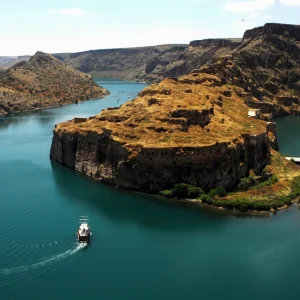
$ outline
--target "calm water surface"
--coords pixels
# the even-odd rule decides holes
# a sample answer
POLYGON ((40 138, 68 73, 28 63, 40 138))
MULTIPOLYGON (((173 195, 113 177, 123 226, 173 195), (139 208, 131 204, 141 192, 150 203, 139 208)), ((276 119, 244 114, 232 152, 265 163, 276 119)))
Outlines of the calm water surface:
MULTIPOLYGON (((121 191, 115 188, 95 183, 79 174, 50 161, 49 154, 54 124, 78 116, 94 115, 107 106, 116 106, 134 97, 146 85, 113 80, 96 80, 111 91, 111 95, 103 99, 0 119, 0 299, 46 299, 113 299, 299 299, 300 253, 300 211, 294 207, 271 218, 239 217, 207 212, 198 212, 153 201, 152 197, 141 194, 121 191), (90 216, 93 239, 89 248, 80 248, 76 243, 77 219, 84 213, 90 216)), ((300 117, 278 119, 278 131, 283 151, 300 156, 299 131, 300 117)))

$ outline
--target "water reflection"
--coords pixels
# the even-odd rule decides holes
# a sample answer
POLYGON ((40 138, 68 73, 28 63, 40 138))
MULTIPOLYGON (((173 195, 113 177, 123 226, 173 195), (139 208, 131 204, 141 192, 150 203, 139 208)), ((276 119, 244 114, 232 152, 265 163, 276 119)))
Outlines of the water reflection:
POLYGON ((12 127, 31 122, 33 120, 38 122, 42 124, 41 125, 45 124, 49 124, 53 125, 53 121, 57 118, 57 115, 53 109, 48 109, 46 110, 32 111, 26 112, 22 112, 0 117, 0 131, 5 130, 12 126, 12 127))
POLYGON ((94 182, 89 178, 60 165, 58 163, 51 161, 52 173, 58 192, 67 200, 85 205, 91 212, 99 212, 104 216, 114 222, 135 222, 142 226, 157 230, 192 231, 198 231, 202 229, 206 231, 220 231, 225 229, 227 221, 233 217, 222 215, 218 215, 208 212, 202 213, 198 211, 185 210, 180 207, 175 207, 169 204, 161 202, 156 203, 155 197, 117 189, 106 185, 94 182))

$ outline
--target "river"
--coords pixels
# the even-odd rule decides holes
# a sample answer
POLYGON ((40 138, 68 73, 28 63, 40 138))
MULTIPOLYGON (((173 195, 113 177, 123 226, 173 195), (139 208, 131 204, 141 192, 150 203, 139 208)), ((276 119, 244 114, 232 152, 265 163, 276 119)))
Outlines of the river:
MULTIPOLYGON (((300 275, 300 211, 295 206, 269 218, 236 216, 204 211, 195 211, 154 201, 152 196, 121 190, 91 181, 87 177, 48 160, 54 124, 73 118, 91 116, 108 106, 117 106, 136 96, 145 84, 106 79, 95 81, 112 92, 105 98, 72 105, 0 118, 0 299, 29 299, 57 300, 98 299, 112 300, 119 299, 173 299, 265 299, 299 299, 298 279, 300 275), (79 216, 86 214, 90 217, 93 239, 90 247, 81 247, 75 242, 79 216)), ((279 143, 284 152, 300 156, 299 116, 278 119, 279 143)))

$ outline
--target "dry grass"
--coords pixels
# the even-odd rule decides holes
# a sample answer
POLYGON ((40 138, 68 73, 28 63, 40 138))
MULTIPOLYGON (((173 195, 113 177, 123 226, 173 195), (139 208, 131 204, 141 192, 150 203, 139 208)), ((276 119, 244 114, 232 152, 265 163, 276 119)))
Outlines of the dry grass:
POLYGON ((77 125, 71 122, 58 124, 56 130, 66 130, 70 132, 78 131, 82 133, 91 131, 101 133, 103 128, 111 130, 114 139, 126 143, 137 144, 147 147, 167 147, 211 145, 217 142, 236 142, 241 138, 241 134, 247 134, 256 135, 266 131, 266 126, 264 121, 247 117, 248 108, 240 97, 234 92, 239 88, 232 86, 220 86, 220 80, 217 76, 206 74, 193 74, 182 77, 178 80, 167 79, 156 85, 151 85, 141 92, 139 97, 122 105, 119 109, 102 111, 95 119, 77 125), (209 114, 209 123, 205 126, 189 125, 188 130, 184 131, 179 119, 188 122, 187 118, 178 118, 179 124, 174 124, 174 119, 171 115, 174 110, 181 110, 202 112, 213 109, 213 113, 209 114), (226 91, 232 93, 231 97, 226 97, 222 94, 226 91))
POLYGON ((270 172, 277 177, 279 181, 269 186, 265 186, 259 189, 250 190, 243 192, 237 192, 228 196, 223 198, 223 200, 228 200, 230 201, 238 199, 246 199, 249 201, 266 201, 266 202, 275 200, 283 196, 289 195, 291 191, 291 184, 294 178, 300 175, 300 168, 296 165, 288 160, 282 155, 276 151, 271 150, 271 156, 272 154, 271 163, 267 168, 267 171, 270 172))
POLYGON ((89 99, 102 97, 109 92, 102 88, 95 83, 90 76, 65 65, 50 55, 44 53, 38 52, 27 62, 20 63, 9 69, 0 73, 0 115, 11 112, 22 111, 77 102, 89 99))

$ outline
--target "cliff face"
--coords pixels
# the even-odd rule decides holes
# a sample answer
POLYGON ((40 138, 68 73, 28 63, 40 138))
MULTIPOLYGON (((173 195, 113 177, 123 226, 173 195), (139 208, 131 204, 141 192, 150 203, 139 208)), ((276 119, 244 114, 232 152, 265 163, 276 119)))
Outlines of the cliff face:
POLYGON ((181 61, 173 52, 174 65, 157 57, 147 63, 145 71, 157 78, 163 74, 178 74, 198 65, 201 60, 207 64, 182 77, 166 79, 143 90, 136 99, 123 105, 118 109, 107 109, 94 118, 83 120, 76 119, 57 125, 54 132, 51 150, 51 158, 69 167, 84 173, 92 177, 124 188, 150 192, 155 192, 172 187, 177 183, 192 183, 207 190, 219 186, 229 189, 235 186, 241 178, 247 176, 252 168, 258 174, 270 161, 270 148, 278 149, 275 123, 269 122, 273 117, 300 112, 299 93, 299 71, 300 43, 299 26, 278 24, 265 24, 267 25, 246 32, 242 42, 217 40, 193 41, 181 56, 181 61), (249 107, 260 109, 262 113, 259 119, 247 117, 249 107))
MULTIPOLYGON (((236 39, 210 39, 193 41, 188 45, 168 45, 152 47, 102 50, 90 51, 79 53, 55 55, 60 59, 78 69, 102 77, 111 77, 150 82, 159 82, 165 78, 176 77, 190 73, 195 69, 199 69, 210 74, 217 74, 224 82, 242 87, 244 91, 250 93, 253 97, 247 101, 247 105, 252 108, 260 108, 265 115, 270 115, 274 117, 299 112, 300 78, 300 37, 299 30, 300 26, 295 25, 267 23, 263 26, 246 31, 242 40, 236 39)), ((269 120, 273 118, 266 116, 269 120)))
POLYGON ((50 55, 38 51, 28 62, 23 61, 18 63, 8 70, 0 70, 0 115, 15 112, 55 106, 67 104, 94 98, 99 98, 108 94, 108 91, 94 83, 90 75, 84 74, 62 63, 58 60, 50 55))
POLYGON ((118 78, 130 80, 135 80, 138 76, 144 72, 145 66, 148 61, 161 54, 165 54, 167 56, 178 56, 188 45, 161 45, 159 46, 155 46, 132 48, 105 49, 99 50, 94 50, 76 53, 62 54, 54 54, 54 56, 69 65, 83 72, 88 73, 96 77, 107 78, 118 78))
POLYGON ((191 73, 195 69, 199 68, 204 65, 210 63, 213 58, 217 58, 223 55, 227 54, 240 45, 240 40, 220 39, 206 39, 204 40, 200 40, 192 41, 188 47, 179 53, 174 53, 171 57, 169 53, 163 53, 158 55, 152 59, 146 64, 145 71, 138 76, 137 79, 149 82, 158 82, 167 77, 176 77, 191 73))
POLYGON ((248 176, 250 169, 260 170, 270 162, 270 157, 267 134, 263 133, 259 135, 245 135, 240 143, 232 145, 228 143, 219 143, 214 145, 201 147, 144 148, 138 149, 138 154, 135 158, 131 158, 131 152, 121 143, 102 134, 91 133, 74 135, 64 132, 55 131, 51 149, 51 158, 69 167, 99 180, 127 189, 143 191, 152 193, 169 188, 180 182, 191 182, 208 190, 217 186, 221 186, 231 189, 243 177, 248 176))
POLYGON ((266 121, 247 118, 248 109, 243 98, 239 97, 240 89, 234 86, 224 85, 219 77, 195 72, 190 75, 175 79, 166 79, 157 85, 153 85, 143 90, 137 99, 123 105, 118 109, 105 110, 96 117, 88 119, 77 119, 56 125, 51 148, 51 158, 65 165, 95 178, 124 188, 142 191, 153 192, 169 188, 179 182, 193 183, 205 189, 221 186, 231 188, 252 169, 259 173, 270 161, 269 132, 266 121))
POLYGON ((248 106, 254 108, 260 108, 263 113, 271 114, 275 117, 287 114, 296 113, 300 113, 300 26, 295 25, 275 24, 271 23, 261 27, 246 31, 244 35, 242 44, 234 50, 228 55, 223 57, 219 60, 214 60, 212 65, 202 68, 201 72, 205 72, 209 74, 218 74, 222 79, 224 83, 237 85, 243 88, 249 95, 247 102, 248 106))
POLYGON ((54 56, 69 65, 79 70, 90 74, 94 76, 108 78, 118 78, 132 80, 151 82, 158 82, 167 77, 177 77, 185 74, 189 74, 192 70, 210 62, 213 57, 217 57, 228 53, 235 48, 240 45, 240 40, 236 39, 206 39, 208 40, 193 41, 188 45, 165 45, 135 48, 113 49, 94 50, 77 53, 54 54, 54 56))

